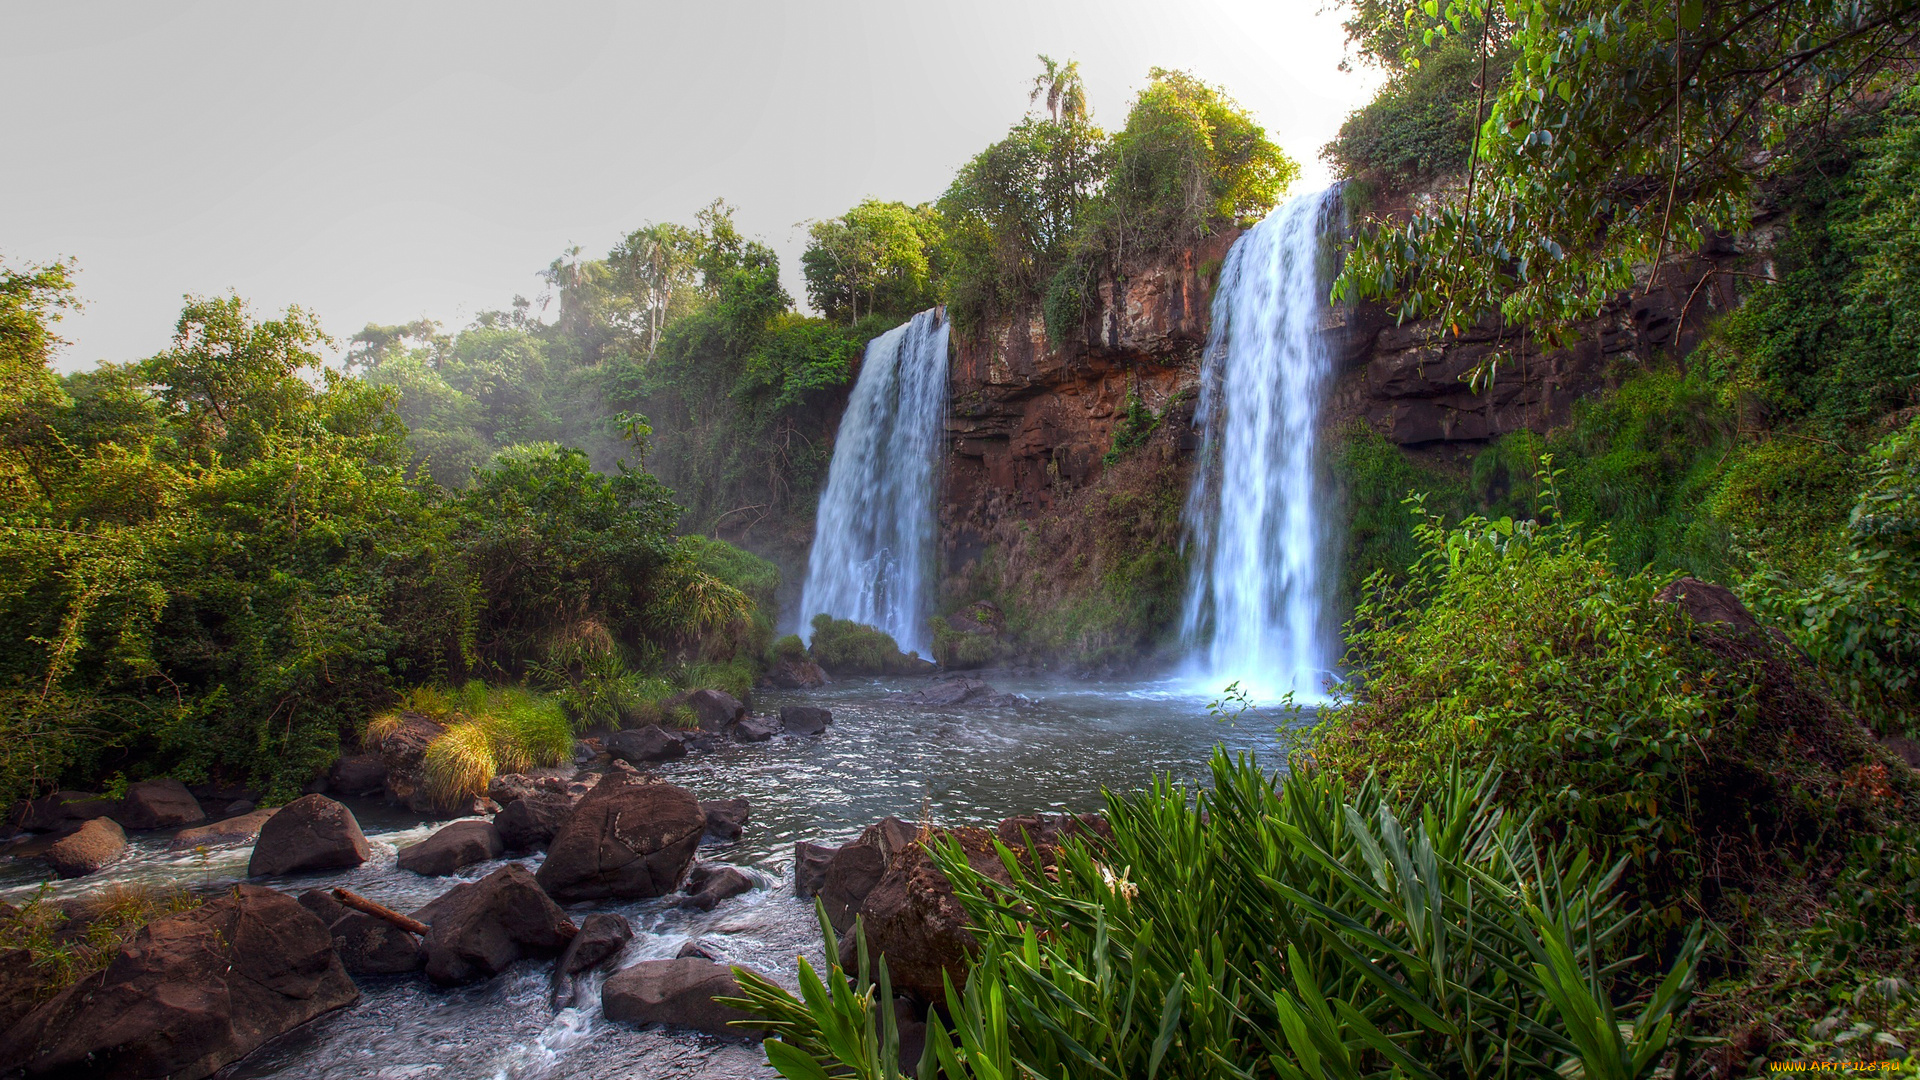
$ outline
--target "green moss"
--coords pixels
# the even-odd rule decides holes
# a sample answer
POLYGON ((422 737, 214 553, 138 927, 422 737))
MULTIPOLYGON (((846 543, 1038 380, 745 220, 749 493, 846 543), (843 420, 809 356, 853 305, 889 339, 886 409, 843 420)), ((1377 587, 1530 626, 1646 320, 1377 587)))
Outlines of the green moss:
POLYGON ((877 675, 909 672, 916 667, 917 657, 903 653, 890 635, 873 627, 820 614, 812 622, 811 657, 828 672, 837 675, 877 675))

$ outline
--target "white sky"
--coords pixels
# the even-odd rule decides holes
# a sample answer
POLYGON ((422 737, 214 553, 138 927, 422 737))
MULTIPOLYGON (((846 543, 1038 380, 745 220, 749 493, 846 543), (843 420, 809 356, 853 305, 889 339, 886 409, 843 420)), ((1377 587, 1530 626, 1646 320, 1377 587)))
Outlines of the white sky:
POLYGON ((676 3, 106 3, 0 0, 0 99, 8 103, 7 159, 0 166, 0 254, 14 264, 76 256, 84 310, 61 323, 64 369, 149 355, 165 347, 183 294, 237 291, 264 313, 301 303, 341 340, 365 324, 435 317, 451 327, 542 288, 536 274, 571 243, 593 256, 647 220, 685 221, 717 195, 736 205, 739 226, 778 248, 789 291, 804 301, 796 268, 806 220, 834 216, 867 195, 916 202, 938 197, 957 167, 1021 117, 1038 53, 1080 61, 1098 123, 1116 129, 1151 66, 1185 69, 1227 88, 1306 169, 1305 186, 1326 182, 1318 151, 1379 81, 1371 71, 1341 72, 1340 15, 1317 0, 1120 0, 935 4, 686 2, 676 3))

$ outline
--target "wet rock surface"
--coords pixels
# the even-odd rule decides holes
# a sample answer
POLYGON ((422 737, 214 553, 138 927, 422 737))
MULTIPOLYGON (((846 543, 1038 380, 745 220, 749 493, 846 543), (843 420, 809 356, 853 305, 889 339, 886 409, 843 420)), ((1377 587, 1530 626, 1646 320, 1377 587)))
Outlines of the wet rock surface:
POLYGON ((112 816, 119 808, 113 801, 94 793, 62 790, 38 799, 16 803, 9 813, 10 823, 21 829, 36 832, 67 831, 95 818, 112 816))
POLYGON ((246 1055, 269 1039, 357 999, 359 993, 335 953, 325 924, 292 898, 269 889, 240 885, 197 908, 155 920, 121 949, 106 970, 83 979, 27 1016, 0 1039, 0 1070, 24 1065, 30 1074, 128 1080, 162 1077, 197 1080, 246 1055))
POLYGON ((494 976, 522 956, 558 954, 575 936, 576 926, 521 865, 510 863, 476 882, 459 884, 413 915, 431 928, 422 946, 427 977, 446 986, 494 976))
POLYGON ((120 858, 127 851, 127 838, 120 825, 110 818, 99 817, 85 823, 48 847, 43 857, 56 874, 63 878, 73 878, 95 873, 120 858))
POLYGON ((850 930, 868 895, 886 873, 891 858, 914 841, 918 829, 896 817, 889 817, 863 831, 859 838, 837 850, 828 864, 817 893, 836 931, 843 934, 850 930))
POLYGON ((690 1028, 721 1037, 750 1039, 760 1036, 756 1031, 729 1026, 732 1021, 752 1020, 750 1015, 717 1003, 714 998, 737 996, 740 988, 728 968, 706 959, 691 957, 678 959, 645 961, 617 972, 607 980, 602 992, 603 1010, 608 1019, 642 1025, 658 1023, 690 1028))
POLYGON ((679 888, 705 830, 705 817, 692 794, 675 785, 653 782, 613 769, 582 800, 554 838, 537 877, 550 896, 565 902, 619 898, 644 898, 664 895, 679 888))
POLYGON ((980 679, 964 676, 953 676, 936 680, 923 689, 899 695, 897 699, 901 704, 933 707, 980 706, 1004 707, 1018 704, 1025 700, 1017 695, 1002 693, 980 679))
POLYGON ((624 916, 614 913, 593 913, 583 919, 576 934, 558 960, 554 972, 552 1001, 556 1009, 569 1007, 577 1000, 577 977, 614 959, 635 935, 631 925, 624 916))
POLYGON ((780 689, 816 689, 825 685, 830 681, 825 671, 820 665, 802 657, 780 657, 764 678, 767 684, 780 689))
POLYGON ((838 848, 799 840, 795 845, 795 854, 793 868, 795 896, 801 898, 809 898, 818 893, 826 879, 829 868, 838 848))
POLYGON ((387 778, 387 764, 379 754, 363 753, 343 756, 328 771, 328 791, 334 794, 349 797, 367 797, 381 794, 385 789, 387 778))
POLYGON ((261 826, 247 871, 250 877, 283 875, 356 866, 366 861, 371 849, 351 810, 326 796, 314 794, 297 799, 274 814, 261 826))
POLYGON ((510 803, 495 817, 493 824, 506 851, 521 852, 545 849, 573 812, 574 802, 566 793, 547 790, 537 790, 510 803))
POLYGON ((680 702, 693 711, 699 722, 699 726, 702 731, 713 733, 722 732, 735 723, 747 717, 747 707, 740 700, 722 691, 713 689, 700 689, 690 693, 680 702))
POLYGON ((657 725, 647 725, 642 727, 616 732, 605 740, 606 752, 614 758, 636 764, 672 760, 684 757, 687 751, 686 740, 680 733, 667 730, 657 725))
POLYGON ((143 781, 130 785, 115 816, 124 828, 140 830, 168 828, 194 824, 205 820, 207 816, 199 802, 183 783, 169 778, 143 781))
POLYGON ((742 797, 726 799, 703 801, 698 804, 704 817, 706 835, 724 839, 737 839, 742 835, 750 818, 750 805, 748 800, 742 797))
POLYGON ((751 891, 754 887, 753 879, 734 867, 707 864, 695 866, 689 874, 684 889, 686 896, 684 903, 701 910, 711 910, 722 901, 751 891))
POLYGON ((220 846, 254 842, 267 821, 278 812, 275 808, 249 810, 213 823, 182 830, 173 837, 172 846, 179 848, 191 848, 201 846, 220 846))
POLYGON ((779 713, 781 725, 788 733, 796 735, 817 735, 823 733, 832 722, 832 713, 829 709, 810 706, 783 706, 779 713))
POLYGON ((735 739, 742 742, 765 742, 780 732, 780 724, 777 719, 762 717, 747 717, 734 724, 730 729, 735 739))
POLYGON ((505 850, 502 838, 491 821, 458 821, 443 827, 422 841, 399 851, 397 857, 399 868, 426 876, 444 876, 470 865, 499 858, 505 850))
POLYGON ((419 970, 426 960, 421 948, 422 939, 381 918, 347 907, 325 890, 315 889, 301 893, 299 903, 326 924, 336 954, 350 975, 379 975, 402 974, 419 970))

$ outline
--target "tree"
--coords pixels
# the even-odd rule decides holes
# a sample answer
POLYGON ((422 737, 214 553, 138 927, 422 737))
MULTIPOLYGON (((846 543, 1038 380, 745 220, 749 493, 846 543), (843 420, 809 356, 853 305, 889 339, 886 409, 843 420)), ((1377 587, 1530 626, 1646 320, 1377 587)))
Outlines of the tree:
POLYGON ((810 302, 830 319, 856 324, 863 310, 897 320, 936 302, 929 252, 939 239, 936 215, 928 206, 911 208, 902 203, 867 199, 837 218, 812 223, 809 232, 811 242, 801 259, 810 302))
POLYGON ((333 343, 310 314, 291 306, 280 319, 256 321, 244 301, 232 294, 223 298, 189 297, 176 326, 172 347, 142 364, 143 375, 156 387, 159 401, 185 421, 192 446, 238 462, 263 452, 266 432, 302 416, 301 406, 311 402, 315 389, 300 376, 324 368, 316 348, 333 343))
POLYGON ((1088 119, 1089 109, 1077 59, 1060 64, 1043 54, 1038 57, 1043 66, 1042 72, 1035 76, 1029 96, 1030 103, 1045 99, 1046 106, 1053 123, 1061 123, 1064 114, 1067 123, 1084 122, 1088 119))
MULTIPOLYGON (((1478 134, 1463 193, 1403 222, 1370 221, 1336 288, 1337 297, 1396 296, 1402 320, 1433 318, 1451 334, 1495 314, 1552 342, 1634 282, 1634 268, 1699 244, 1708 230, 1741 230, 1756 182, 1810 140, 1822 139, 1836 119, 1870 105, 1883 73, 1908 62, 1920 11, 1910 0, 1636 0, 1623 6, 1598 0, 1531 0, 1495 6, 1488 0, 1448 0, 1442 21, 1420 33, 1421 47, 1499 20, 1511 28, 1515 64, 1510 82, 1490 102, 1478 134)), ((1489 378, 1502 353, 1496 349, 1476 377, 1489 378)), ((1427 17, 1442 15, 1438 0, 1428 0, 1427 17)))

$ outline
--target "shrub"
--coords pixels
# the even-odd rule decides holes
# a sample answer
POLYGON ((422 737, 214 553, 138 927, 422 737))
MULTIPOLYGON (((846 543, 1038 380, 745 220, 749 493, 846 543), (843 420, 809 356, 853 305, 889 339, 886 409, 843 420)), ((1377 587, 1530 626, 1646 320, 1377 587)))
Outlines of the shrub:
POLYGON ((806 644, 797 634, 788 634, 780 637, 773 642, 769 650, 769 656, 775 661, 787 661, 798 662, 807 660, 809 656, 806 644))
MULTIPOLYGON (((457 807, 466 799, 484 795, 489 781, 496 775, 557 764, 566 759, 573 745, 573 730, 558 699, 520 687, 490 688, 478 680, 471 680, 446 696, 450 708, 436 719, 447 724, 447 730, 428 745, 423 757, 423 778, 429 796, 442 807, 457 807)), ((381 726, 376 722, 368 732, 371 741, 381 726)))
POLYGON ((846 620, 836 619, 823 613, 814 617, 809 651, 816 663, 834 675, 878 675, 903 673, 913 670, 916 657, 902 653, 894 639, 880 629, 846 620))
POLYGON ((743 701, 749 696, 757 674, 751 663, 743 658, 719 662, 704 662, 685 665, 676 680, 684 691, 708 688, 721 690, 743 701))

